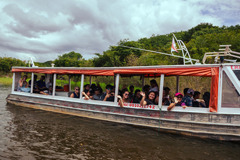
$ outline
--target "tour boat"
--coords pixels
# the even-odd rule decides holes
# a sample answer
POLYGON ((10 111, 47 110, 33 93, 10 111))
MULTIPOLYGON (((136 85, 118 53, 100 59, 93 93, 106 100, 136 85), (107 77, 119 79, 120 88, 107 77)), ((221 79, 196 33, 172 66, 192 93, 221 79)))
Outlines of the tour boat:
MULTIPOLYGON (((172 133, 197 137, 231 141, 240 141, 240 64, 235 62, 233 63, 203 64, 198 63, 187 65, 173 65, 151 66, 119 67, 84 67, 80 68, 70 67, 12 67, 13 77, 12 90, 6 99, 9 104, 13 104, 19 106, 27 107, 88 118, 144 127, 156 129, 160 132, 172 133), (177 106, 170 111, 166 110, 168 106, 161 105, 163 104, 141 106, 140 104, 126 103, 121 108, 118 102, 117 97, 119 89, 119 79, 122 77, 130 77, 132 76, 140 76, 144 85, 144 78, 151 77, 159 79, 159 102, 162 101, 164 83, 165 77, 176 76, 176 92, 179 92, 179 78, 181 76, 194 76, 207 77, 211 78, 210 100, 208 108, 192 107, 183 108, 177 106), (82 94, 85 76, 110 76, 114 77, 115 95, 114 102, 91 100, 84 100, 82 94), (71 75, 77 75, 81 76, 80 94, 80 98, 69 98, 67 94, 69 90, 64 88, 62 92, 56 89, 56 81, 57 75, 69 75, 69 82, 68 87, 71 88, 71 75), (45 74, 47 83, 52 78, 53 88, 52 95, 37 94, 33 92, 33 86, 34 74, 45 74), (30 93, 21 92, 17 91, 18 82, 23 74, 31 74, 31 89, 30 93)), ((219 58, 219 54, 215 57, 219 58)))
MULTIPOLYGON (((203 65, 179 65, 171 66, 167 65, 163 66, 120 67, 94 68, 74 68, 52 67, 12 67, 13 77, 12 90, 10 95, 7 98, 7 102, 15 105, 50 111, 95 119, 140 126, 154 128, 160 131, 200 137, 223 140, 239 141, 240 139, 240 78, 240 64, 207 64, 203 65), (211 87, 209 108, 192 107, 188 107, 184 109, 180 107, 176 107, 171 111, 167 111, 168 106, 156 105, 148 105, 144 107, 139 104, 127 103, 122 107, 119 106, 116 96, 118 95, 119 79, 122 76, 129 76, 131 75, 145 77, 160 77, 159 98, 163 95, 164 76, 198 76, 211 78, 211 87), (115 97, 114 102, 91 100, 84 100, 81 94, 83 90, 84 76, 115 76, 115 97), (22 73, 31 73, 34 80, 34 74, 41 73, 46 75, 46 83, 52 75, 53 78, 53 95, 45 95, 33 93, 33 80, 30 93, 21 92, 17 91, 17 85, 22 73), (61 74, 70 75, 81 75, 80 98, 70 98, 66 95, 56 96, 56 93, 61 92, 56 90, 56 76, 61 74)), ((178 85, 178 80, 175 85, 178 85)))

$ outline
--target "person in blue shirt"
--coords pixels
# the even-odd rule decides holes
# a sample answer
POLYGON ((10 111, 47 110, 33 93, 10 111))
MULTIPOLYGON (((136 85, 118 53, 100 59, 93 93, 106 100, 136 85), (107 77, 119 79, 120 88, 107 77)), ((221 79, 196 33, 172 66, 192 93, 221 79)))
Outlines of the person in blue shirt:
POLYGON ((192 103, 193 99, 192 96, 193 98, 194 90, 190 88, 189 88, 186 95, 182 98, 182 102, 183 102, 187 105, 185 106, 189 106, 192 107, 192 103))

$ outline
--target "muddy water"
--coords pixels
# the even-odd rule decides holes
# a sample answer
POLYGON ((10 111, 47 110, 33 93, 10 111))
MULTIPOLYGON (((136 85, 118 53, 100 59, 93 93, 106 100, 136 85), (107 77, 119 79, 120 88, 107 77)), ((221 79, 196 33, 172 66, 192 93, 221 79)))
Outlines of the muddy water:
POLYGON ((59 114, 10 105, 7 105, 5 99, 10 91, 9 87, 0 86, 1 91, 0 94, 0 159, 11 159, 15 160, 36 159, 96 159, 149 159, 153 160, 158 159, 168 160, 175 159, 209 159, 213 160, 230 159, 239 159, 240 155, 240 143, 221 142, 217 141, 200 139, 161 133, 149 129, 130 126, 72 116, 59 114))

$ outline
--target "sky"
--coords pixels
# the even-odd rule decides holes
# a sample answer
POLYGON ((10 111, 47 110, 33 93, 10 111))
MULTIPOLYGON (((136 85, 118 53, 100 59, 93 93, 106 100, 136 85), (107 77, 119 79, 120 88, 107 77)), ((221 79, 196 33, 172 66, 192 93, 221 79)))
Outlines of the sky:
POLYGON ((186 31, 201 23, 210 23, 216 26, 228 26, 240 24, 240 0, 145 0, 0 0, 0 57, 13 57, 27 61, 31 58, 38 62, 43 62, 56 59, 60 55, 73 51, 82 54, 83 58, 88 59, 94 57, 96 52, 101 54, 112 46, 116 45, 120 40, 127 39, 133 41, 154 35, 160 35, 180 31, 186 31))

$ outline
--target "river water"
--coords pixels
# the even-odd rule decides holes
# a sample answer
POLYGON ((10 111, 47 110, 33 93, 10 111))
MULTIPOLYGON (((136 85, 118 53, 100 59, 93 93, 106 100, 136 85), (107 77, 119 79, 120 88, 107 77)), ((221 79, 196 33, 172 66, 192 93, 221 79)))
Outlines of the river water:
POLYGON ((169 160, 175 159, 182 160, 201 159, 222 160, 236 160, 240 158, 240 143, 222 142, 218 141, 194 138, 183 136, 161 133, 150 129, 137 127, 126 125, 94 120, 73 116, 65 115, 27 108, 6 104, 5 99, 10 92, 10 87, 0 86, 0 159, 6 160, 10 159, 14 160, 55 159, 61 160, 72 159, 101 159, 105 160, 122 159, 132 159, 169 160))

